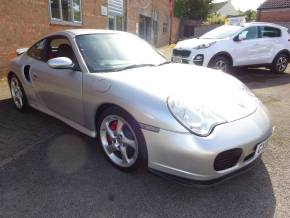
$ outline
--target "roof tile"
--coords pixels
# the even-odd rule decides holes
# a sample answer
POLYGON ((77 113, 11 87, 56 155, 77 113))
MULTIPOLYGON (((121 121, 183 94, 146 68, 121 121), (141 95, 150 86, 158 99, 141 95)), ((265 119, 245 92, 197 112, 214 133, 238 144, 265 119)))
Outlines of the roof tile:
POLYGON ((258 10, 267 9, 285 8, 290 8, 290 0, 266 0, 258 9, 258 10))

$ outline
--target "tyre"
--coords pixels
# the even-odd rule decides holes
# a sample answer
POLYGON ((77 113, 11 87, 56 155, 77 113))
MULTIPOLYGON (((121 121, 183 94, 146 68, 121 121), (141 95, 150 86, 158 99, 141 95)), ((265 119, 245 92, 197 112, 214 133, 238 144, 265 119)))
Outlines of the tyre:
POLYGON ((138 124, 132 116, 125 111, 117 107, 110 107, 103 112, 97 120, 97 133, 98 143, 102 148, 108 160, 116 167, 124 171, 130 171, 138 169, 147 168, 148 163, 147 160, 147 152, 146 143, 144 137, 140 128, 138 124))
POLYGON ((26 111, 28 108, 28 103, 27 98, 22 85, 20 81, 16 76, 17 75, 12 75, 9 80, 10 90, 13 102, 17 109, 22 112, 26 111))
POLYGON ((279 73, 284 73, 287 68, 289 61, 289 56, 286 54, 280 53, 282 54, 277 55, 277 56, 273 62, 271 69, 272 72, 279 73))
POLYGON ((230 59, 224 56, 218 56, 214 58, 211 62, 209 66, 209 67, 214 69, 223 71, 224 72, 229 73, 231 71, 232 65, 230 59))

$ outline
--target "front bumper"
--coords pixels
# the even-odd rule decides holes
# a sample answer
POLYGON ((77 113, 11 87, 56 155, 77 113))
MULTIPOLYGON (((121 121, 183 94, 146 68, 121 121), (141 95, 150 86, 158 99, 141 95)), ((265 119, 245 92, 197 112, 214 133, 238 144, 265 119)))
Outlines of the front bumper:
POLYGON ((200 66, 205 66, 206 68, 209 64, 211 58, 211 54, 208 53, 207 49, 192 49, 190 50, 190 54, 189 56, 175 55, 173 53, 172 57, 172 61, 175 62, 176 62, 175 60, 177 59, 179 63, 192 64, 200 66))
POLYGON ((207 137, 201 137, 188 133, 179 133, 163 130, 157 133, 152 131, 142 130, 147 144, 148 154, 148 166, 150 169, 186 179, 198 181, 206 181, 215 180, 226 176, 240 170, 253 162, 261 156, 259 155, 253 155, 258 144, 268 139, 272 133, 272 125, 271 120, 266 108, 261 104, 256 112, 243 119, 217 126, 211 135, 207 137), (220 153, 234 149, 239 149, 242 151, 235 165, 224 170, 215 170, 214 164, 217 157, 220 153))

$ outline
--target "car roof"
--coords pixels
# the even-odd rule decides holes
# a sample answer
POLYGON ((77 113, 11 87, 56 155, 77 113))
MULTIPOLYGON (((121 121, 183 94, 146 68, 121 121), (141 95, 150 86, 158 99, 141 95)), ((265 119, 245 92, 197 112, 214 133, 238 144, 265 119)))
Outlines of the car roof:
POLYGON ((252 22, 248 23, 245 23, 241 25, 246 26, 248 27, 251 26, 267 26, 274 27, 282 29, 287 29, 287 28, 277 24, 265 22, 252 22))
POLYGON ((58 35, 69 35, 73 37, 76 36, 80 35, 93 34, 100 34, 121 33, 126 33, 124 32, 111 30, 97 29, 67 29, 69 30, 58 31, 60 32, 55 32, 49 35, 49 36, 58 35))

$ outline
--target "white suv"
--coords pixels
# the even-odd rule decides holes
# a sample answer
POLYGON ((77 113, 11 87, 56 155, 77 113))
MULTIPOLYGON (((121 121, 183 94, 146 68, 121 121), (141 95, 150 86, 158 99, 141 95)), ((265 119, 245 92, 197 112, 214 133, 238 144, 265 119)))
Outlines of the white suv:
POLYGON ((185 40, 178 43, 173 51, 172 61, 181 63, 194 64, 214 68, 228 72, 233 67, 245 66, 258 67, 266 67, 272 69, 274 72, 283 73, 286 69, 290 59, 290 36, 287 28, 277 25, 269 23, 253 22, 255 23, 247 23, 238 26, 230 25, 225 25, 217 28, 205 34, 199 38, 185 40))

